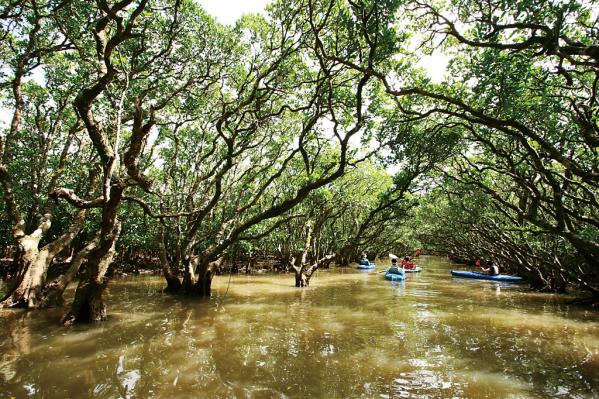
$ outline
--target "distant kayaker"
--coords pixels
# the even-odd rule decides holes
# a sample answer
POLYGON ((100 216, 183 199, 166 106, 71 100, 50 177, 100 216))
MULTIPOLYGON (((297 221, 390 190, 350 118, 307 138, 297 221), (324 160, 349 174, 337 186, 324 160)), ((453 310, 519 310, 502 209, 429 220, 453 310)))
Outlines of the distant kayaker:
POLYGON ((493 275, 497 275, 499 274, 499 270, 497 266, 491 261, 487 261, 486 263, 486 267, 481 267, 481 268, 486 274, 493 275))
POLYGON ((367 257, 365 253, 362 253, 360 258, 358 262, 361 265, 370 265, 370 262, 367 257))
POLYGON ((421 254, 421 249, 419 248, 417 249, 416 249, 415 253, 415 257, 419 257, 421 254))
POLYGON ((480 268, 481 268, 481 262, 480 258, 476 257, 478 258, 475 258, 474 265, 475 263, 475 267, 480 268))
POLYGON ((402 262, 402 265, 401 265, 404 269, 408 269, 409 270, 415 268, 415 264, 410 261, 410 257, 408 256, 406 256, 402 262))

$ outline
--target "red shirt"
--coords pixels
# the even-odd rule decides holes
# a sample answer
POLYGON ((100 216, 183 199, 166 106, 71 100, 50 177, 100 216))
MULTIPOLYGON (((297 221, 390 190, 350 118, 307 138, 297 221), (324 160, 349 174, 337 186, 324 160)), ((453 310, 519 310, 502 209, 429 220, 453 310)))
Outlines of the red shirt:
POLYGON ((402 267, 404 267, 406 269, 413 269, 415 266, 412 262, 405 260, 402 263, 402 267))

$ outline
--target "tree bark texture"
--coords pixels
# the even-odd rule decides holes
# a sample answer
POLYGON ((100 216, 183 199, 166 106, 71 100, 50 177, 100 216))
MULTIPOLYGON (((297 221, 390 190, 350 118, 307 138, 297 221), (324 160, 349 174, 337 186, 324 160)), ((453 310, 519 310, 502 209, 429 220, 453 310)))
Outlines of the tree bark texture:
POLYGON ((87 271, 85 277, 81 279, 77 288, 74 300, 69 311, 62 317, 62 323, 67 326, 77 323, 91 323, 103 321, 107 319, 106 306, 103 297, 103 293, 108 283, 108 279, 105 275, 116 253, 115 248, 116 243, 120 234, 121 225, 119 221, 115 220, 116 223, 112 232, 100 238, 99 245, 89 252, 87 259, 87 271))
POLYGON ((16 254, 17 274, 13 280, 12 288, 0 302, 0 307, 12 308, 17 307, 29 309, 42 307, 44 302, 42 290, 46 282, 47 273, 51 263, 58 254, 71 243, 82 227, 86 216, 86 211, 79 211, 70 228, 66 233, 40 248, 40 242, 49 228, 51 223, 49 218, 43 221, 37 229, 31 234, 22 236, 16 239, 18 249, 16 254))

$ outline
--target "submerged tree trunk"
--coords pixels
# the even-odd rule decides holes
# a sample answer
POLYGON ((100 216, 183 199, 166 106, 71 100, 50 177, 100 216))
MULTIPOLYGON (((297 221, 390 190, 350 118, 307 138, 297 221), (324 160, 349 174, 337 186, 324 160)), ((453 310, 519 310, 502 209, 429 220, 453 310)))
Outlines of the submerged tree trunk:
POLYGON ((43 308, 55 307, 62 306, 64 303, 63 293, 69 284, 75 277, 88 255, 99 243, 99 236, 97 236, 73 257, 70 267, 65 273, 46 283, 42 290, 41 300, 38 307, 43 308))
POLYGON ((0 307, 12 307, 35 308, 39 301, 39 294, 44 283, 46 275, 51 259, 47 249, 38 250, 38 246, 41 236, 34 233, 19 240, 19 249, 17 255, 18 272, 13 284, 13 288, 0 302, 0 307))
POLYGON ((309 251, 312 240, 312 230, 311 226, 308 222, 305 227, 305 232, 306 236, 303 250, 299 256, 292 257, 291 261, 291 265, 294 271, 295 275, 295 287, 302 287, 307 286, 304 273, 305 272, 307 256, 309 251))
POLYGON ((39 249, 39 244, 52 223, 47 217, 34 232, 28 235, 24 235, 17 239, 17 245, 18 249, 15 260, 19 270, 13 281, 12 288, 0 302, 0 307, 19 307, 30 309, 40 307, 44 303, 42 290, 47 278, 47 273, 51 263, 56 256, 60 252, 70 244, 81 229, 85 219, 86 211, 79 211, 70 228, 66 233, 39 249))
POLYGON ((205 273, 198 275, 197 281, 195 283, 193 287, 192 294, 194 296, 205 298, 209 298, 211 295, 211 286, 213 275, 212 270, 208 269, 205 273))
POLYGON ((312 240, 312 231, 311 227, 308 223, 306 226, 306 238, 303 250, 300 256, 296 258, 292 257, 291 265, 295 275, 295 287, 305 287, 309 286, 312 275, 316 272, 317 269, 323 265, 327 265, 337 256, 334 254, 329 254, 317 260, 309 266, 307 260, 312 240))
MULTIPOLYGON (((159 256, 161 264, 163 275, 168 285, 163 289, 163 292, 173 294, 181 292, 182 288, 181 282, 172 269, 167 255, 166 245, 165 228, 161 223, 160 235, 159 240, 159 256)), ((178 256, 176 258, 178 261, 178 256)))
POLYGON ((305 272, 305 286, 309 286, 311 278, 316 271, 321 267, 327 267, 336 256, 335 254, 331 254, 325 256, 320 259, 319 259, 308 268, 305 272))
POLYGON ((199 297, 211 297, 211 285, 214 274, 214 270, 219 267, 223 259, 222 257, 212 262, 194 256, 187 260, 182 279, 176 276, 169 265, 165 252, 161 253, 161 261, 163 265, 163 273, 168 286, 162 291, 166 293, 185 295, 199 297))
POLYGON ((169 265, 164 266, 163 263, 162 271, 166 281, 167 285, 162 292, 175 294, 181 292, 183 288, 181 281, 172 271, 169 265))
POLYGON ((211 285, 215 272, 220 266, 224 258, 220 257, 215 261, 210 261, 206 258, 200 258, 195 257, 193 262, 189 264, 194 266, 189 270, 193 275, 193 283, 190 289, 187 293, 192 296, 203 298, 209 298, 211 295, 211 285))
POLYGON ((303 272, 303 269, 299 268, 294 268, 295 280, 295 287, 303 287, 308 285, 309 283, 306 282, 305 275, 303 272))
POLYGON ((317 260, 309 266, 305 264, 298 268, 294 267, 295 275, 295 287, 308 287, 310 283, 311 279, 313 275, 319 268, 330 264, 330 262, 337 256, 334 254, 329 254, 317 260))
POLYGON ((63 316, 62 321, 63 325, 71 325, 75 323, 90 323, 103 321, 107 318, 106 307, 103 297, 103 293, 108 283, 108 279, 105 275, 116 253, 115 246, 120 233, 121 226, 120 222, 116 221, 113 231, 107 235, 101 238, 98 246, 89 252, 87 259, 87 271, 85 277, 81 279, 77 288, 74 300, 71 306, 70 311, 63 316))

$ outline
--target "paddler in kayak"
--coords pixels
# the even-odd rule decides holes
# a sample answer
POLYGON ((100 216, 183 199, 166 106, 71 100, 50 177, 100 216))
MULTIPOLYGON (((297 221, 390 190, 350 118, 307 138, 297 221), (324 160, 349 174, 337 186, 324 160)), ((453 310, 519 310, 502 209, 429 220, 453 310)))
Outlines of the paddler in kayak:
POLYGON ((487 261, 486 263, 486 267, 481 267, 481 268, 485 274, 493 275, 497 275, 499 274, 499 270, 497 266, 491 261, 487 261))
POLYGON ((408 256, 406 256, 402 262, 401 266, 405 269, 410 270, 415 268, 415 264, 410 261, 410 257, 408 256))
POLYGON ((362 253, 360 258, 358 262, 358 264, 367 266, 370 265, 370 262, 367 257, 365 253, 362 253))
POLYGON ((404 271, 398 267, 397 258, 392 258, 392 264, 390 268, 388 269, 387 273, 392 274, 404 275, 404 271))

